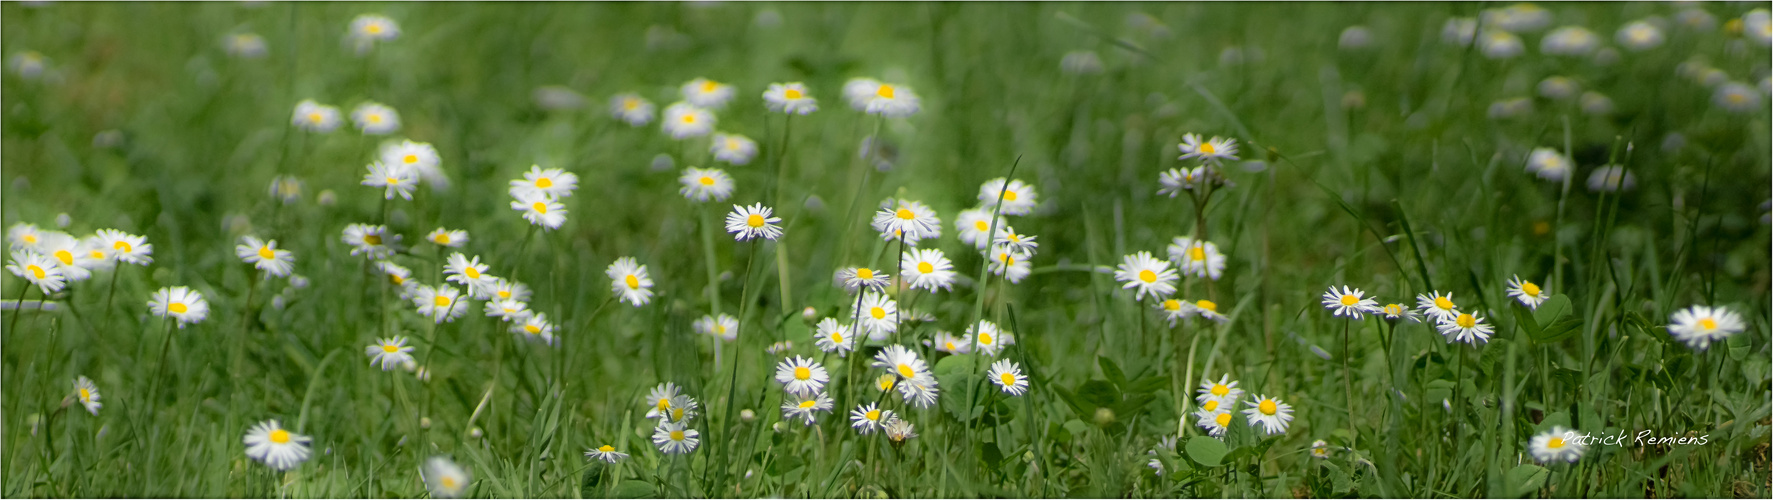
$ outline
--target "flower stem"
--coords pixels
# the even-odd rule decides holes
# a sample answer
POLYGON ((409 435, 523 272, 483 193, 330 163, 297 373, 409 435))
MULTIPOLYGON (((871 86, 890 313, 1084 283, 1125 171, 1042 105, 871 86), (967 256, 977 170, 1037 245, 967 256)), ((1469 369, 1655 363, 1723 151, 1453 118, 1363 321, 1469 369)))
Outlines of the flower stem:
POLYGON ((1352 389, 1352 379, 1349 364, 1349 359, 1352 355, 1349 339, 1352 319, 1344 319, 1344 352, 1342 356, 1349 425, 1350 437, 1350 447, 1355 447, 1358 443, 1358 432, 1355 421, 1354 410, 1354 401, 1352 389))

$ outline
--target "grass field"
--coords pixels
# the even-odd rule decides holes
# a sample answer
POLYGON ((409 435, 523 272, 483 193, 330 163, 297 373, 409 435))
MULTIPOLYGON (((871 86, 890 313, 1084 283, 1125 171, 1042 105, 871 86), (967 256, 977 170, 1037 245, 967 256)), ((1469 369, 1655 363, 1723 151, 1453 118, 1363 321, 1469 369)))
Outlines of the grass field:
POLYGON ((1403 4, 835 3, 829 4, 5 3, 0 139, 9 271, 5 273, 0 495, 25 497, 1759 497, 1770 494, 1770 161, 1768 3, 1403 4), (1034 238, 1037 249, 981 251, 960 219, 969 208, 1004 214, 989 230, 1034 238), (508 321, 483 313, 492 275, 528 286, 527 315, 508 321), (802 116, 773 111, 762 93, 781 82, 801 82, 820 109, 802 116), (949 290, 890 280, 860 295, 834 277, 843 271, 945 282, 949 290), (371 135, 349 115, 369 101, 398 113, 397 130, 371 135), (765 220, 728 213, 757 203, 773 208, 781 238, 735 239, 765 220), (679 191, 705 188, 690 167, 722 169, 733 187, 699 203, 679 191), (713 131, 749 137, 756 154, 738 163, 701 129, 713 117, 713 131), (1335 312, 1344 285, 1379 301, 1354 320, 1335 312), (1458 303, 1444 321, 1420 316, 1416 297, 1440 292, 1458 303), (900 258, 930 248, 953 263, 951 280, 900 258), (639 127, 616 117, 628 92, 655 107, 639 127), (780 409, 823 396, 831 407, 807 425, 780 409), (855 352, 825 353, 815 336, 842 325, 855 352), (418 183, 409 200, 364 180, 384 156, 391 168, 367 181, 418 183), (869 226, 877 213, 921 237, 913 246, 869 226), (142 241, 116 246, 102 228, 145 237, 152 263, 132 264, 142 241), (803 381, 780 362, 807 356, 829 379, 803 381), (428 238, 437 227, 467 231, 466 245, 445 248, 428 238), (671 105, 688 98, 714 109, 688 123, 671 105), (293 111, 306 99, 337 107, 338 118, 293 111), (203 296, 206 314, 190 299, 154 297, 181 285, 203 296), (1214 250, 1174 252, 1177 236, 1211 241, 1214 250), (609 267, 625 256, 646 269, 635 281, 609 267), (103 408, 85 408, 78 378, 89 378, 103 408), (486 265, 471 274, 449 264, 456 252, 486 265), (376 246, 351 225, 386 226, 376 246), (651 395, 670 382, 692 400, 651 395), (411 271, 396 285, 379 261, 411 271), (405 139, 434 147, 390 154, 405 139), (1388 320, 1392 302, 1419 316, 1388 320), (529 222, 562 214, 557 230, 529 222), (1222 379, 1243 392, 1215 396, 1222 379), (608 445, 613 463, 586 454, 608 445))

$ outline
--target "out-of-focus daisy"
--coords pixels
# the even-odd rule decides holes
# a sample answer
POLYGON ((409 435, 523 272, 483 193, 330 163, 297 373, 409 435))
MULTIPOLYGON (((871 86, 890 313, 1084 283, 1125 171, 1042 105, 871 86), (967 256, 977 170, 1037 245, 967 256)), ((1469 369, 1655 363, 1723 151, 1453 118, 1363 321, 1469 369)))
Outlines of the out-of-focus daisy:
POLYGON ((39 246, 43 254, 51 259, 58 267, 63 277, 68 281, 81 281, 91 277, 91 271, 95 266, 90 254, 80 248, 80 241, 76 238, 63 232, 44 232, 42 243, 39 246))
POLYGON ((894 389, 897 385, 900 379, 897 375, 890 373, 885 373, 876 379, 876 384, 879 391, 884 392, 894 389))
POLYGON ((792 341, 779 341, 772 344, 765 349, 766 352, 772 355, 778 355, 782 353, 792 351, 794 346, 792 341))
POLYGON ((524 321, 531 313, 526 302, 513 299, 495 299, 487 302, 483 308, 487 316, 499 318, 503 321, 524 321))
POLYGON ((1661 30, 1650 22, 1640 20, 1631 22, 1620 28, 1616 35, 1616 41, 1621 45, 1632 51, 1643 51, 1658 47, 1664 42, 1664 36, 1661 30))
POLYGON ((818 110, 816 99, 810 96, 802 82, 791 82, 787 83, 772 83, 762 95, 769 111, 800 115, 806 115, 818 110))
POLYGON ((1497 120, 1509 119, 1522 116, 1532 112, 1533 108, 1531 100, 1525 97, 1504 98, 1492 102, 1487 111, 1487 117, 1497 120))
MULTIPOLYGON (((994 239, 988 235, 992 230, 993 222, 989 208, 975 208, 962 211, 957 215, 956 226, 959 239, 964 243, 970 244, 983 251, 994 239)), ((1001 216, 996 219, 996 231, 1002 232, 1009 228, 1001 216)), ((992 203, 995 203, 996 198, 994 193, 992 203)))
POLYGON ((183 286, 160 288, 153 294, 148 304, 151 312, 158 316, 167 317, 169 316, 178 321, 180 329, 189 324, 200 322, 206 318, 209 308, 205 299, 197 292, 183 286))
MULTIPOLYGON (((999 213, 1003 215, 1025 215, 1031 212, 1037 204, 1037 194, 1034 187, 1021 181, 1003 178, 996 178, 985 182, 981 185, 977 198, 982 207, 996 207, 1001 196, 1002 204, 999 213)), ((1005 226, 999 225, 1000 230, 1005 226)))
POLYGON ((12 263, 7 266, 7 270, 39 287, 41 292, 46 295, 60 290, 66 285, 66 281, 59 267, 55 261, 34 251, 21 249, 12 251, 12 263))
POLYGON ((1309 446, 1309 453, 1311 457, 1319 459, 1327 459, 1331 456, 1331 451, 1326 441, 1322 440, 1316 440, 1309 446))
POLYGON ((699 434, 697 430, 688 428, 684 423, 663 422, 655 429, 652 440, 662 453, 669 454, 686 454, 694 451, 699 443, 699 434))
POLYGON ((1178 436, 1170 435, 1162 438, 1154 449, 1148 451, 1148 455, 1154 456, 1147 463, 1148 467, 1154 469, 1156 476, 1162 476, 1164 472, 1162 461, 1155 456, 1159 454, 1159 450, 1166 450, 1169 452, 1175 452, 1178 436))
POLYGON ((736 240, 741 241, 760 238, 771 240, 775 240, 783 234, 783 230, 775 224, 782 221, 777 217, 771 217, 772 209, 759 203, 748 207, 733 205, 734 211, 726 216, 726 231, 734 234, 736 240))
POLYGON ((803 395, 810 395, 820 392, 829 380, 829 376, 825 368, 818 363, 809 358, 797 356, 784 360, 776 366, 775 380, 784 385, 784 390, 790 394, 803 395))
MULTIPOLYGON (((682 394, 680 387, 671 382, 664 382, 649 390, 648 394, 643 401, 648 408, 654 412, 662 412, 669 409, 673 400, 682 394)), ((650 411, 645 418, 657 418, 650 411)))
POLYGON ((896 416, 884 426, 884 431, 888 438, 895 443, 899 443, 911 438, 917 437, 913 424, 906 420, 896 416))
POLYGON ((828 393, 820 392, 815 394, 795 395, 784 399, 781 407, 784 420, 802 419, 805 425, 813 425, 816 421, 816 412, 830 412, 834 405, 828 393))
POLYGON ((890 334, 897 331, 898 310, 896 302, 883 294, 875 292, 865 292, 860 301, 860 328, 872 340, 879 340, 884 339, 890 334))
POLYGON ((881 83, 872 88, 872 95, 867 98, 862 110, 870 114, 878 114, 888 118, 900 118, 907 117, 921 110, 921 99, 908 87, 893 84, 881 83))
POLYGON ((1593 52, 1600 45, 1600 39, 1595 33, 1581 26, 1571 25, 1557 28, 1548 33, 1541 41, 1540 49, 1542 53, 1553 55, 1576 56, 1585 56, 1593 52))
POLYGON ((440 156, 436 149, 430 144, 405 140, 398 142, 388 142, 379 151, 377 157, 382 164, 394 165, 418 173, 439 167, 441 160, 440 156))
POLYGON ((1713 30, 1717 27, 1717 18, 1700 7, 1689 7, 1681 10, 1674 15, 1675 22, 1684 28, 1694 31, 1705 32, 1713 30))
POLYGON ((1103 72, 1103 64, 1098 54, 1093 51, 1080 50, 1068 52, 1061 57, 1060 66, 1063 73, 1078 75, 1097 74, 1103 72))
POLYGON ((79 376, 74 382, 75 394, 79 401, 92 415, 96 416, 99 410, 104 405, 100 402, 101 396, 96 386, 87 376, 79 376))
POLYGON ((1460 47, 1464 47, 1470 45, 1476 35, 1477 27, 1477 20, 1472 18, 1449 18, 1443 25, 1441 38, 1443 42, 1460 47))
POLYGON ((285 204, 291 204, 300 202, 305 185, 299 178, 292 176, 275 176, 272 180, 267 190, 269 196, 280 201, 285 204))
POLYGON ((273 276, 288 276, 293 269, 294 254, 289 250, 276 248, 276 240, 264 241, 252 236, 243 236, 236 248, 236 255, 245 262, 254 265, 257 269, 262 270, 273 276))
POLYGON ((444 270, 446 281, 458 283, 468 288, 469 295, 483 299, 492 297, 492 289, 497 283, 498 278, 486 273, 490 266, 480 262, 479 256, 470 258, 457 251, 448 257, 444 270))
POLYGON ((912 244, 921 239, 939 237, 941 222, 934 210, 917 201, 896 200, 896 208, 884 208, 874 215, 871 226, 882 235, 883 239, 891 241, 903 238, 907 243, 912 244))
POLYGON ((1730 336, 1741 332, 1746 328, 1746 324, 1740 315, 1721 306, 1715 307, 1696 305, 1672 314, 1669 324, 1666 328, 1675 339, 1686 344, 1691 348, 1702 351, 1708 348, 1710 343, 1722 341, 1730 336))
POLYGON ((538 165, 532 165, 531 169, 523 175, 523 179, 509 181, 509 193, 516 197, 521 193, 534 194, 543 194, 557 198, 571 196, 576 188, 578 177, 574 174, 566 172, 562 169, 543 169, 538 165))
POLYGON ((845 82, 843 89, 843 95, 852 108, 858 111, 865 111, 868 103, 873 97, 881 83, 871 78, 853 78, 845 82))
POLYGON ((1457 306, 1451 299, 1452 293, 1443 294, 1438 291, 1434 291, 1430 294, 1419 294, 1417 298, 1417 309, 1425 316, 1435 319, 1451 318, 1457 314, 1457 306))
POLYGON ((1344 286, 1339 292, 1335 286, 1331 286, 1322 296, 1322 302, 1326 309, 1333 311, 1333 315, 1357 320, 1361 319, 1363 314, 1369 314, 1376 313, 1379 309, 1376 300, 1364 298, 1364 292, 1344 286))
POLYGON ((1154 307, 1162 313, 1170 326, 1173 328, 1178 320, 1189 318, 1193 311, 1189 304, 1181 299, 1172 298, 1161 301, 1154 307))
POLYGON ((937 331, 932 340, 925 341, 926 345, 934 347, 938 351, 945 352, 951 354, 966 354, 972 351, 973 343, 971 338, 967 336, 956 336, 951 333, 944 331, 937 331))
POLYGON ((850 326, 832 318, 824 318, 816 325, 815 336, 815 346, 823 352, 838 352, 840 356, 854 349, 854 341, 850 326))
POLYGON ((963 337, 974 339, 974 344, 983 355, 994 357, 1008 345, 1014 344, 1013 335, 1006 331, 1002 331, 1000 327, 994 323, 986 320, 980 320, 977 325, 971 326, 965 331, 963 337))
POLYGON ((523 218, 533 224, 549 230, 558 229, 565 221, 567 209, 555 199, 544 194, 538 193, 524 193, 514 197, 516 198, 510 205, 512 209, 522 212, 523 218))
POLYGON ((1036 236, 1032 235, 1018 234, 1012 227, 1007 227, 998 233, 993 243, 1004 250, 1022 255, 1033 255, 1039 246, 1036 236))
POLYGON ((1417 312, 1406 305, 1398 303, 1391 303, 1380 307, 1375 314, 1382 315, 1387 321, 1396 322, 1405 319, 1413 320, 1417 322, 1422 322, 1417 312))
POLYGON ((716 117, 710 111, 686 102, 678 102, 670 105, 665 108, 661 122, 663 130, 674 139, 683 139, 708 135, 713 129, 717 121, 716 117))
POLYGON ((1746 13, 1739 18, 1743 33, 1751 40, 1764 47, 1773 42, 1773 17, 1768 10, 1756 8, 1746 13))
POLYGON ((1513 33, 1499 30, 1491 30, 1480 35, 1479 42, 1479 49, 1488 59, 1509 59, 1521 55, 1524 50, 1524 45, 1521 39, 1513 33))
POLYGON ((292 469, 308 459, 311 454, 309 447, 311 441, 310 437, 292 433, 282 428, 278 420, 273 419, 256 425, 250 429, 243 439, 247 456, 252 459, 263 463, 272 469, 282 471, 292 469))
POLYGON ((1724 110, 1736 113, 1747 113, 1764 109, 1761 105, 1761 96, 1749 85, 1733 81, 1719 84, 1714 91, 1713 98, 1713 104, 1724 110))
POLYGON ((870 434, 876 430, 883 428, 884 424, 893 417, 893 412, 889 410, 879 409, 875 403, 870 403, 858 407, 851 412, 852 427, 857 430, 859 434, 866 435, 870 434))
POLYGON ((46 232, 33 224, 19 222, 8 228, 7 239, 11 250, 26 249, 41 252, 41 246, 46 232))
POLYGON ((1224 374, 1218 381, 1206 380, 1200 385, 1196 397, 1197 402, 1204 403, 1210 400, 1217 400, 1222 405, 1240 399, 1244 391, 1237 388, 1238 382, 1230 379, 1228 374, 1224 374))
POLYGON ((307 99, 299 102, 296 106, 293 114, 291 123, 298 128, 311 132, 320 133, 329 133, 335 130, 342 122, 341 112, 337 107, 321 104, 311 99, 307 99))
POLYGON ((696 332, 706 335, 710 335, 722 340, 731 341, 737 338, 739 325, 735 317, 721 313, 718 317, 711 315, 704 316, 696 321, 692 325, 696 332))
POLYGON ((523 320, 514 321, 509 331, 532 341, 537 341, 549 345, 554 344, 554 336, 555 326, 547 320, 545 313, 537 313, 526 316, 523 320))
POLYGON ((1259 423, 1266 434, 1271 435, 1285 433, 1288 423, 1293 419, 1291 406, 1277 399, 1259 395, 1246 403, 1250 407, 1242 411, 1247 417, 1249 426, 1256 427, 1259 423))
POLYGON ((1607 96, 1598 92, 1592 91, 1582 93, 1578 100, 1579 107, 1584 114, 1594 116, 1604 116, 1612 114, 1615 109, 1614 102, 1607 96))
POLYGON ((1232 421, 1233 417, 1229 410, 1214 411, 1198 410, 1193 415, 1198 418, 1197 425, 1207 432, 1209 436, 1216 437, 1223 437, 1226 433, 1232 421))
POLYGON ((1467 313, 1459 313, 1450 317, 1443 317, 1438 320, 1436 328, 1446 338, 1448 343, 1464 342, 1474 346, 1487 342, 1493 331, 1493 327, 1484 323, 1484 317, 1467 313))
POLYGON ((362 14, 353 19, 350 25, 350 36, 354 39, 367 42, 388 41, 398 38, 401 33, 398 24, 389 18, 378 14, 362 14))
POLYGON ((951 291, 953 281, 956 275, 951 262, 940 249, 918 249, 908 252, 900 264, 903 271, 901 278, 909 283, 910 287, 914 289, 921 288, 933 293, 938 288, 951 291))
POLYGON ((469 234, 464 230, 452 230, 440 227, 426 235, 426 239, 430 242, 443 247, 458 248, 463 246, 469 241, 469 234))
POLYGON ((891 282, 890 277, 887 273, 864 267, 854 267, 840 270, 838 276, 846 290, 852 293, 862 290, 873 292, 882 291, 887 284, 891 282))
POLYGON ((652 293, 650 289, 653 285, 653 281, 649 276, 646 266, 638 264, 634 257, 622 257, 613 262, 606 270, 606 274, 611 280, 612 293, 620 294, 622 301, 627 302, 637 307, 644 305, 650 300, 652 293))
POLYGON ((1518 3, 1498 9, 1489 9, 1482 12, 1481 16, 1485 25, 1516 33, 1537 31, 1546 27, 1551 23, 1552 18, 1551 13, 1543 8, 1531 3, 1518 3))
POLYGON ((624 93, 612 97, 609 107, 610 112, 612 116, 634 127, 646 126, 654 119, 655 105, 651 102, 636 94, 624 93))
POLYGON ((394 165, 377 162, 367 166, 368 172, 360 183, 365 186, 385 188, 385 199, 392 199, 397 193, 403 198, 410 201, 419 181, 415 171, 394 165))
POLYGON ((595 448, 588 449, 584 454, 588 459, 601 460, 610 464, 614 464, 628 457, 628 454, 617 451, 612 445, 605 444, 595 448))
POLYGON ((719 169, 702 169, 689 166, 679 178, 679 182, 683 185, 679 190, 682 195, 691 200, 699 202, 713 201, 725 201, 732 193, 734 186, 734 181, 727 173, 719 169))
POLYGON ((1172 168, 1159 174, 1160 188, 1157 193, 1173 198, 1185 191, 1190 191, 1204 184, 1213 173, 1209 167, 1199 166, 1191 169, 1185 168, 1172 168))
POLYGON ((1581 458, 1585 450, 1585 446, 1581 441, 1579 434, 1572 430, 1559 426, 1553 426, 1550 430, 1536 435, 1529 441, 1528 448, 1534 460, 1541 463, 1560 462, 1575 463, 1581 458))
POLYGON ((529 301, 531 297, 531 290, 524 284, 506 279, 500 277, 492 289, 492 296, 497 299, 504 300, 508 300, 529 301))
POLYGON ((737 166, 747 165, 756 155, 758 151, 758 146, 756 142, 742 135, 736 134, 715 133, 711 141, 710 152, 715 159, 737 166))
POLYGON ((1532 282, 1523 280, 1516 274, 1507 284, 1507 295, 1514 298, 1527 307, 1535 310, 1542 303, 1550 297, 1548 292, 1532 282))
POLYGON ((28 80, 36 80, 42 77, 48 67, 48 59, 41 53, 29 50, 16 53, 7 60, 7 67, 16 73, 22 78, 28 80))
POLYGON ((365 102, 354 109, 351 116, 355 126, 363 133, 369 135, 385 135, 397 131, 401 125, 400 118, 395 110, 387 106, 373 102, 365 102))
POLYGON ((1190 315, 1197 316, 1215 321, 1221 323, 1228 321, 1228 317, 1217 311, 1217 304, 1209 300, 1202 299, 1187 304, 1191 310, 1190 315))
POLYGON ((1140 301, 1147 295, 1155 299, 1168 296, 1175 292, 1174 282, 1179 278, 1176 271, 1170 268, 1170 263, 1151 256, 1149 252, 1142 251, 1136 254, 1125 256, 1114 276, 1116 280, 1124 283, 1123 289, 1135 289, 1135 300, 1140 301))
POLYGON ((462 294, 456 289, 446 285, 437 286, 420 286, 413 289, 412 298, 419 314, 432 318, 435 323, 450 321, 463 315, 467 312, 467 306, 458 304, 462 294))
POLYGON ((998 360, 992 364, 988 373, 988 378, 1005 392, 1013 396, 1019 396, 1028 390, 1029 382, 1027 378, 1022 375, 1018 366, 1010 360, 998 360))
POLYGON ((1171 261, 1177 264, 1181 274, 1218 280, 1221 276, 1226 265, 1226 256, 1220 252, 1215 244, 1209 241, 1193 239, 1189 237, 1179 236, 1174 238, 1172 244, 1167 247, 1167 252, 1171 261))
POLYGON ((1178 160, 1197 159, 1206 165, 1218 165, 1227 160, 1237 160, 1238 146, 1234 138, 1213 137, 1207 140, 1198 134, 1189 133, 1184 135, 1182 142, 1177 145, 1181 155, 1178 160))
POLYGON ((426 461, 423 477, 433 498, 456 498, 462 495, 471 481, 471 477, 465 469, 443 456, 434 456, 426 461))
POLYGON ((385 371, 393 370, 414 359, 410 354, 415 348, 406 345, 407 339, 397 335, 391 338, 381 339, 366 348, 366 352, 372 366, 379 365, 385 371))
POLYGON ((1536 88, 1539 95, 1546 98, 1556 100, 1566 100, 1575 97, 1580 88, 1578 84, 1570 78, 1558 75, 1554 75, 1543 79, 1536 88))
POLYGON ((732 86, 704 78, 698 78, 684 84, 680 88, 681 94, 688 103, 702 108, 717 109, 723 107, 736 93, 732 86))
POLYGON ((350 255, 362 255, 370 259, 381 259, 386 258, 394 254, 396 250, 393 245, 399 242, 400 237, 396 235, 388 235, 386 226, 362 224, 350 224, 344 229, 342 238, 343 242, 353 247, 350 255))

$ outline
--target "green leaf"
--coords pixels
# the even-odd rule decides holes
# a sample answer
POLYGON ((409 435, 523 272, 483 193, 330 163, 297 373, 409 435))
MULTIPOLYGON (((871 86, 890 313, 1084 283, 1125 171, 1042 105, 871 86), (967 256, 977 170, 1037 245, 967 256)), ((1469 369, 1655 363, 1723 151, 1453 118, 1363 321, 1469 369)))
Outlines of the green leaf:
POLYGON ((1748 335, 1738 335, 1729 336, 1726 341, 1727 351, 1728 357, 1733 360, 1740 361, 1746 357, 1752 346, 1752 342, 1748 335))
MULTIPOLYGON (((1079 403, 1087 407, 1086 410, 1093 413, 1096 408, 1113 406, 1121 400, 1120 391, 1108 382, 1100 380, 1091 380, 1080 386, 1076 392, 1079 403)), ((1079 415, 1088 418, 1091 415, 1079 415)))
POLYGON ((1215 438, 1204 436, 1197 436, 1190 439, 1185 446, 1189 458, 1206 467, 1216 467, 1220 465, 1227 452, 1224 443, 1215 438))
POLYGON ((649 498, 658 496, 657 489, 652 485, 644 481, 630 480, 621 482, 615 489, 614 494, 615 498, 649 498))
POLYGON ((1557 319, 1574 311, 1570 298, 1562 294, 1557 294, 1540 304, 1533 312, 1534 320, 1543 327, 1549 325, 1557 319))
POLYGON ((976 372, 976 356, 971 354, 959 354, 947 356, 937 361, 934 370, 934 374, 938 377, 949 376, 959 374, 968 374, 976 372))
POLYGON ((1125 374, 1115 362, 1105 356, 1098 356, 1098 363, 1105 377, 1118 388, 1124 391, 1129 386, 1125 374))
POLYGON ((1507 485, 1511 496, 1518 497, 1536 490, 1542 487, 1549 475, 1549 471, 1536 465, 1530 464, 1524 464, 1514 468, 1505 474, 1504 481, 1507 485))
POLYGON ((781 457, 768 466, 767 473, 772 476, 779 477, 803 467, 806 463, 805 460, 798 456, 789 455, 781 457))

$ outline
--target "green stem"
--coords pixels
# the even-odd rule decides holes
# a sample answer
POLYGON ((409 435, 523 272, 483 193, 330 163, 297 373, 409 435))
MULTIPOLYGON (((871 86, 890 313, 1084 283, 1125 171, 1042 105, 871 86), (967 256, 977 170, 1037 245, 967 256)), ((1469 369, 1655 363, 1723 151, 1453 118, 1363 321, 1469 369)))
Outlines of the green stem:
POLYGON ((1352 377, 1348 359, 1354 354, 1350 349, 1350 329, 1353 319, 1344 319, 1344 353, 1342 358, 1349 425, 1351 447, 1357 447, 1358 441, 1358 432, 1354 412, 1355 408, 1352 387, 1352 377))
MULTIPOLYGON (((713 213, 712 208, 705 208, 703 215, 701 237, 703 245, 705 262, 708 278, 708 296, 713 313, 717 318, 720 313, 721 304, 718 279, 718 274, 713 234, 714 228, 713 213)), ((720 340, 716 339, 717 346, 720 340)))

